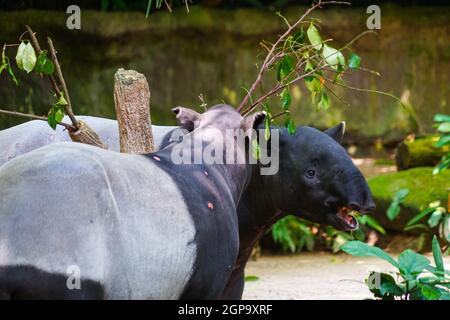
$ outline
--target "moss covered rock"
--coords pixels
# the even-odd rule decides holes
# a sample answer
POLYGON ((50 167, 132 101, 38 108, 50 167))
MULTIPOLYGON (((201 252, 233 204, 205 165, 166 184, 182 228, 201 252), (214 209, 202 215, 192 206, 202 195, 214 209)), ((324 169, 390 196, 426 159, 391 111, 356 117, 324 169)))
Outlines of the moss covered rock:
POLYGON ((446 170, 437 175, 432 174, 433 167, 420 167, 382 175, 371 178, 368 181, 371 190, 377 207, 375 212, 371 214, 379 221, 382 226, 388 230, 397 231, 403 231, 406 224, 410 219, 422 210, 427 207, 429 203, 437 200, 441 200, 441 205, 447 208, 448 202, 448 195, 450 191, 450 170, 446 170), (386 213, 394 195, 397 191, 404 188, 408 189, 409 193, 401 205, 401 210, 399 215, 392 221, 387 218, 386 213))
POLYGON ((429 136, 425 137, 403 142, 398 146, 396 154, 396 163, 398 170, 403 170, 416 167, 427 166, 434 166, 439 162, 443 155, 450 151, 448 148, 438 148, 433 145, 440 139, 436 136, 429 136))

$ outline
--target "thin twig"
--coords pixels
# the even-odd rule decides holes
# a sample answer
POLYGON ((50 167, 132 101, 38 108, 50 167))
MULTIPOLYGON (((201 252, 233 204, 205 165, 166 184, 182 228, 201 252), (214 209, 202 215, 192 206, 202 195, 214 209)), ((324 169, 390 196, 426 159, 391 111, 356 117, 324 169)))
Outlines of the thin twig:
MULTIPOLYGON (((342 83, 336 82, 334 84, 348 89, 360 92, 363 92, 374 93, 390 97, 397 101, 405 108, 407 108, 403 102, 402 103, 401 99, 390 93, 373 89, 369 89, 363 88, 353 87, 342 83)), ((325 79, 331 82, 334 81, 326 77, 322 77, 325 79)))
POLYGON ((168 0, 164 0, 166 6, 170 13, 171 11, 172 13, 172 10, 168 2, 166 1, 168 0))
MULTIPOLYGON (((30 114, 23 113, 19 112, 6 110, 4 109, 0 109, 0 114, 4 114, 33 119, 45 121, 47 121, 47 117, 30 114)), ((73 131, 77 130, 76 129, 75 127, 69 124, 63 123, 65 122, 60 122, 59 125, 63 126, 67 129, 73 131)))
POLYGON ((346 106, 349 107, 350 105, 351 104, 347 102, 342 98, 338 96, 340 95, 338 95, 328 86, 324 83, 323 86, 334 96, 342 103, 346 106))
MULTIPOLYGON (((39 43, 36 37, 34 31, 33 33, 32 29, 27 25, 25 26, 29 35, 31 43, 38 56, 40 55, 42 51, 40 47, 39 43)), ((48 77, 52 85, 55 92, 59 97, 60 95, 60 91, 56 82, 53 76, 54 75, 48 75, 48 77)))
POLYGON ((300 23, 313 11, 323 5, 334 4, 343 4, 350 5, 350 3, 345 1, 322 1, 320 0, 310 8, 293 24, 289 26, 285 33, 278 37, 276 41, 272 46, 263 63, 260 69, 256 79, 248 91, 241 103, 237 109, 240 112, 248 102, 250 97, 258 86, 261 81, 264 74, 273 61, 273 56, 276 49, 281 42, 285 40, 300 23))
POLYGON ((288 111, 290 110, 286 110, 276 115, 271 117, 271 121, 272 121, 277 118, 285 114, 291 113, 288 111))
POLYGON ((68 91, 61 69, 56 53, 53 43, 50 37, 47 38, 50 52, 52 59, 55 65, 56 74, 60 83, 61 83, 62 89, 64 93, 64 98, 66 99, 67 103, 65 107, 66 114, 68 115, 73 124, 76 128, 79 128, 79 124, 73 112, 70 97, 68 91))

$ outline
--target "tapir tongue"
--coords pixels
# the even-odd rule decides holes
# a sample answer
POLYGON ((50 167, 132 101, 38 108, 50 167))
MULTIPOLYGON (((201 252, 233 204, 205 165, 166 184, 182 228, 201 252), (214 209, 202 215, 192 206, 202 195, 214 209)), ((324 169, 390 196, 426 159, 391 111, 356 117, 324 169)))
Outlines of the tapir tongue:
POLYGON ((358 225, 356 218, 351 214, 356 212, 344 206, 342 207, 340 207, 337 214, 348 226, 352 228, 356 228, 358 225))

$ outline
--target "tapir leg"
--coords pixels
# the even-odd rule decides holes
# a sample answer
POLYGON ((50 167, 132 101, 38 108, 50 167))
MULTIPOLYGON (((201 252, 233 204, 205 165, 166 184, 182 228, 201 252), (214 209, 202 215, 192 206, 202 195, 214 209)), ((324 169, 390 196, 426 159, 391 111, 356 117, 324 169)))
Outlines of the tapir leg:
POLYGON ((88 280, 81 280, 79 288, 69 289, 67 285, 67 275, 49 273, 30 266, 8 266, 4 267, 0 267, 0 299, 4 300, 21 299, 91 299, 104 299, 104 291, 102 285, 96 281, 88 280))

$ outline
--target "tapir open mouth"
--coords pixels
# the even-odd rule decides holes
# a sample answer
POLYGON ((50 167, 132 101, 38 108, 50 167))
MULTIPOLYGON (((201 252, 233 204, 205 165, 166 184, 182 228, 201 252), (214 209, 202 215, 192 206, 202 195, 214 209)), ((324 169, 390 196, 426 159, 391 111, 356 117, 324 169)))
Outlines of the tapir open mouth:
POLYGON ((346 227, 346 229, 353 230, 357 229, 359 225, 357 220, 355 216, 356 214, 357 216, 358 212, 352 209, 345 206, 339 206, 338 209, 337 216, 346 227))

